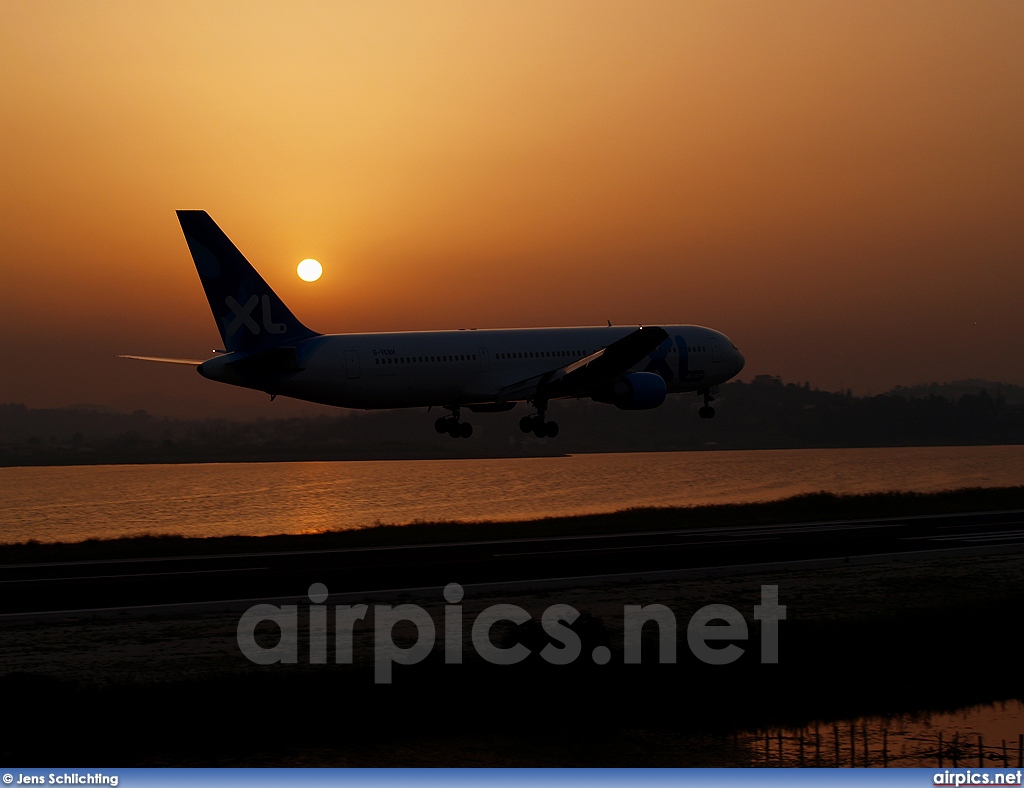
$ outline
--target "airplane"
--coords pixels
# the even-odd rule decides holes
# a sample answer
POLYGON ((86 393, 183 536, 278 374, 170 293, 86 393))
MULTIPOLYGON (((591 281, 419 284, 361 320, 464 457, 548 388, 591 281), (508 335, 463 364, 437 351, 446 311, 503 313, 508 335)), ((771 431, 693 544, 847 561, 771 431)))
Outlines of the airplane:
POLYGON ((716 415, 711 403, 719 385, 740 373, 746 361, 735 345, 721 332, 694 325, 574 327, 393 332, 389 333, 319 334, 300 322, 205 211, 181 210, 176 213, 225 347, 207 361, 126 355, 121 358, 194 365, 206 379, 296 399, 353 409, 379 409, 438 406, 450 412, 434 421, 437 433, 469 439, 474 427, 462 418, 463 407, 474 413, 505 412, 524 401, 537 412, 520 419, 519 428, 540 438, 555 438, 560 428, 545 416, 551 399, 587 398, 628 410, 658 408, 669 393, 694 392, 704 399, 698 415, 706 420, 716 415))

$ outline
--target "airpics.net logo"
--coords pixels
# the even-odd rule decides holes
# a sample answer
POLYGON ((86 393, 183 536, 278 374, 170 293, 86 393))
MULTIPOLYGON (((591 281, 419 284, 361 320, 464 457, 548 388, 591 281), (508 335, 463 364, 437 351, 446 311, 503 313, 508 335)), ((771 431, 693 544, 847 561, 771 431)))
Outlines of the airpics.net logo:
POLYGON ((961 771, 952 771, 947 769, 942 772, 936 772, 933 776, 933 786, 940 786, 1010 785, 1022 785, 1022 771, 1018 770, 1014 772, 1005 771, 999 772, 973 771, 969 769, 961 771))
MULTIPOLYGON (((422 661, 434 650, 438 635, 436 624, 428 612, 416 604, 387 605, 373 605, 373 654, 375 683, 391 684, 394 665, 413 665, 422 661), (417 634, 411 645, 401 646, 395 642, 395 627, 404 623, 414 626, 417 634)), ((237 625, 237 643, 244 656, 258 665, 295 664, 299 658, 299 605, 256 604, 244 612, 237 625), (257 643, 257 628, 266 623, 275 624, 281 634, 273 646, 257 643)), ((748 623, 736 608, 723 604, 711 604, 698 609, 686 623, 686 643, 694 657, 710 665, 724 665, 736 662, 746 651, 734 641, 748 641, 748 623), (731 641, 727 646, 712 645, 715 641, 731 641)), ((641 664, 641 636, 646 624, 654 625, 658 634, 658 663, 675 664, 677 660, 677 618, 665 604, 623 605, 623 663, 641 664)), ((470 641, 478 656, 494 665, 515 665, 534 652, 520 641, 510 646, 494 644, 491 631, 500 621, 522 626, 534 618, 522 607, 512 604, 494 604, 481 611, 470 624, 470 641)), ((555 604, 545 608, 539 623, 550 642, 538 651, 541 659, 553 665, 570 665, 582 656, 582 637, 570 627, 582 614, 569 604, 555 604)), ((786 606, 778 604, 778 585, 761 585, 761 603, 753 607, 753 619, 760 624, 760 662, 779 662, 779 622, 786 619, 786 606)), ((462 602, 465 590, 457 583, 449 583, 444 589, 443 651, 445 664, 463 663, 465 628, 462 602)), ((309 663, 328 663, 328 588, 316 582, 308 589, 309 663)), ((354 627, 368 615, 368 605, 334 605, 334 663, 352 665, 354 627)), ((611 661, 612 651, 600 644, 589 655, 595 664, 604 665, 611 661)))

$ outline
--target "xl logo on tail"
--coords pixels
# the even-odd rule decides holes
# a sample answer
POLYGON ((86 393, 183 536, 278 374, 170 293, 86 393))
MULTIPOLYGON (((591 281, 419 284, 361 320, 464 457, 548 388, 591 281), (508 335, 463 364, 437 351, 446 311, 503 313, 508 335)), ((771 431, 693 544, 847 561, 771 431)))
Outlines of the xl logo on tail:
MULTIPOLYGON (((253 312, 259 303, 262 307, 262 328, 271 334, 281 334, 287 331, 286 324, 273 322, 271 315, 271 303, 269 295, 263 295, 261 299, 254 293, 243 306, 232 296, 226 296, 225 303, 235 316, 227 323, 226 336, 233 336, 243 325, 254 335, 259 335, 262 329, 253 317, 253 312)), ((229 318, 222 318, 226 323, 229 318)))

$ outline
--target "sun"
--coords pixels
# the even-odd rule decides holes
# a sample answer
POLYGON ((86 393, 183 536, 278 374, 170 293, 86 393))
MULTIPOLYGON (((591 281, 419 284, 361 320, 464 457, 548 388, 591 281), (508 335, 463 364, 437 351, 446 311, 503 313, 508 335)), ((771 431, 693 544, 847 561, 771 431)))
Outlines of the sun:
POLYGON ((304 259, 298 264, 297 269, 298 276, 304 281, 309 282, 317 281, 321 276, 323 272, 323 267, 316 259, 304 259))

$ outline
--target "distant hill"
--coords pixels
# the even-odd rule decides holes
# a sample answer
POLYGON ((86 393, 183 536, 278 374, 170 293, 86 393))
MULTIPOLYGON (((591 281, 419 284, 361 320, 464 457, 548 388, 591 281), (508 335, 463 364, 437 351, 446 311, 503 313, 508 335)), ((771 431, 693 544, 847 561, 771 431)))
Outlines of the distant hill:
POLYGON ((18 442, 33 438, 42 441, 68 442, 77 432, 95 439, 105 439, 131 431, 150 433, 159 426, 178 423, 170 420, 156 418, 141 410, 128 414, 105 408, 93 408, 89 406, 76 406, 52 409, 32 409, 20 404, 0 404, 0 443, 18 442))
POLYGON ((1006 405, 1017 406, 1024 406, 1024 387, 1010 384, 976 379, 969 379, 945 383, 920 384, 910 387, 897 386, 887 394, 911 399, 922 399, 930 397, 941 397, 955 402, 966 396, 978 396, 984 391, 989 396, 995 399, 1001 399, 1006 405))
POLYGON ((141 410, 130 414, 83 408, 31 409, 19 404, 0 405, 0 465, 446 458, 547 456, 565 453, 838 447, 1024 444, 1024 388, 981 380, 901 388, 879 396, 858 397, 849 392, 827 392, 762 374, 749 382, 735 381, 722 386, 715 403, 719 413, 712 421, 696 418, 701 399, 695 395, 670 396, 662 407, 648 411, 623 411, 587 400, 552 402, 548 414, 562 426, 557 440, 540 439, 519 432, 518 420, 531 410, 522 403, 509 413, 466 415, 476 429, 469 441, 436 434, 432 424, 439 411, 422 409, 365 412, 338 409, 329 415, 241 421, 220 419, 184 420, 157 418, 141 410))

